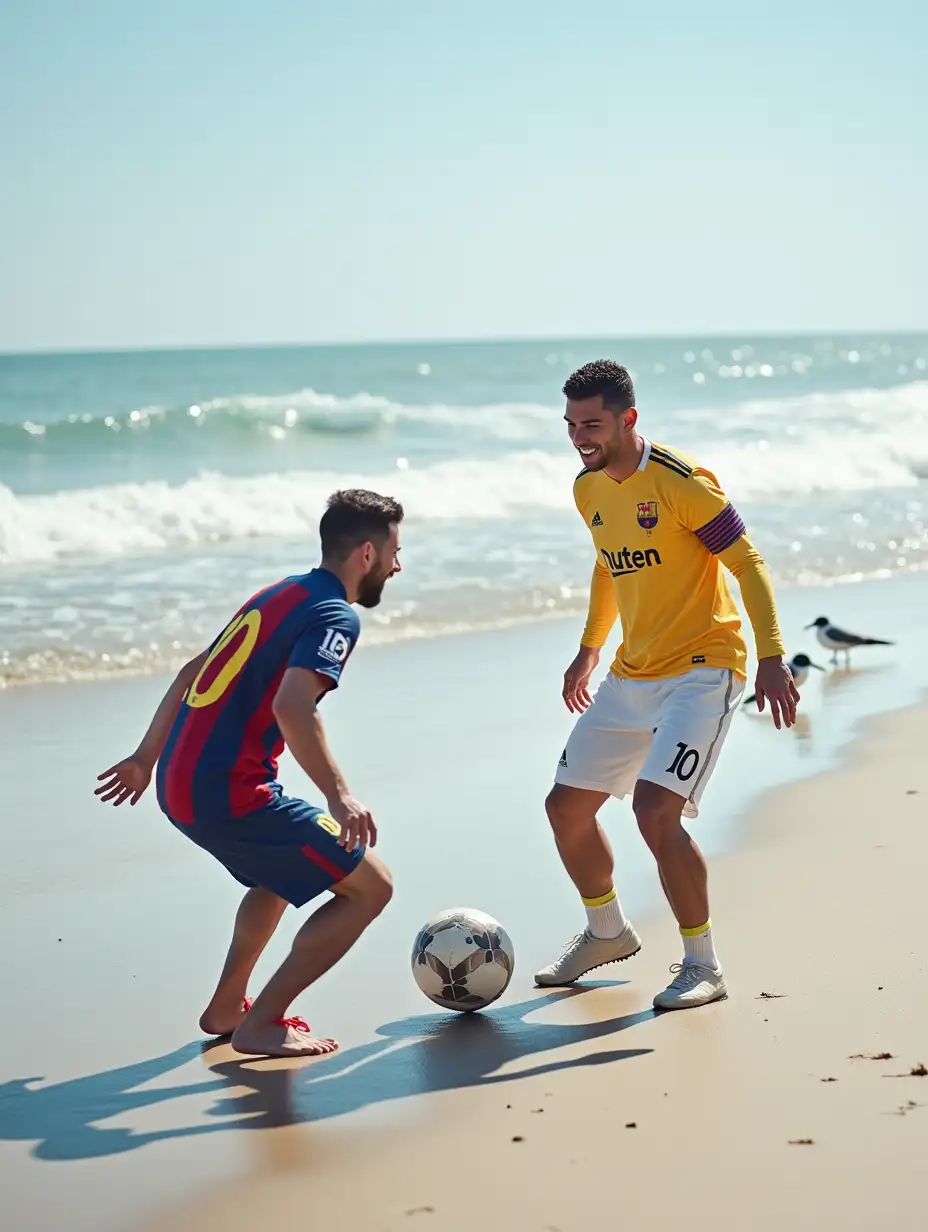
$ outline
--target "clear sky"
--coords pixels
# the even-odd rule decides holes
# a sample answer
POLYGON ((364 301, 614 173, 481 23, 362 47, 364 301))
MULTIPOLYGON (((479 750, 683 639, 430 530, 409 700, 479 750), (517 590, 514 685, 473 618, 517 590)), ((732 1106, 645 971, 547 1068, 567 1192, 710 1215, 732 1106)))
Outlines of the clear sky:
POLYGON ((184 345, 406 338, 928 328, 927 7, 922 0, 685 3, 637 0, 467 0, 326 0, 0 0, 0 349, 184 345))

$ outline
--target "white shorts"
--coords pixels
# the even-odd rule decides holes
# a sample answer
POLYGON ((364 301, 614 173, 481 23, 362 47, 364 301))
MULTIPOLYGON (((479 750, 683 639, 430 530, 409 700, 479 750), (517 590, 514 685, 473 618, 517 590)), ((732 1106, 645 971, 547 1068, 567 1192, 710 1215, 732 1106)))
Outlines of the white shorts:
POLYGON ((657 680, 637 680, 608 674, 599 687, 589 708, 578 717, 554 776, 557 784, 606 793, 620 799, 632 792, 638 778, 657 784, 685 798, 683 816, 696 817, 699 801, 713 770, 744 688, 744 681, 730 670, 703 666, 679 676, 657 680))

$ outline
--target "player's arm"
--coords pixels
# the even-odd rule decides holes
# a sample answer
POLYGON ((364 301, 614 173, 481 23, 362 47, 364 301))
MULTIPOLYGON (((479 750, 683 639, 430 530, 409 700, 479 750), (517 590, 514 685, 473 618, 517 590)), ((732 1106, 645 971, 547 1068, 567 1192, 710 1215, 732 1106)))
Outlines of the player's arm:
POLYGON ((160 756, 183 698, 206 662, 209 651, 204 650, 181 668, 162 699, 136 751, 98 776, 101 786, 94 790, 101 800, 119 806, 127 800, 134 806, 149 784, 156 763, 160 756))
POLYGON ((597 557, 592 574, 587 617, 581 640, 581 647, 598 651, 606 642, 618 616, 618 611, 614 586, 610 573, 601 560, 597 557))
POLYGON ((598 559, 594 566, 591 582, 587 617, 578 652, 565 673, 562 691, 562 696, 567 707, 572 712, 581 712, 590 705, 589 680, 599 661, 601 647, 605 644, 618 613, 611 576, 598 559))
POLYGON ((350 850, 357 846, 374 845, 378 835, 372 815, 350 792, 327 744, 318 705, 324 695, 339 685, 343 669, 357 640, 360 626, 356 613, 345 603, 334 602, 314 607, 310 620, 294 646, 273 704, 273 711, 282 735, 294 758, 324 796, 331 816, 341 827, 339 842, 350 850))
POLYGON ((770 658, 782 658, 785 652, 779 628, 774 595, 771 581, 763 559, 746 534, 742 533, 732 546, 718 553, 719 559, 738 581, 747 614, 752 627, 758 661, 770 658))
POLYGON ((287 746, 300 766, 321 792, 333 818, 343 828, 338 842, 351 850, 357 845, 375 845, 377 832, 371 813, 353 797, 328 746, 317 702, 332 686, 332 680, 310 668, 290 666, 285 673, 273 703, 274 715, 287 746))
POLYGON ((759 710, 769 701, 775 725, 779 728, 782 721, 788 728, 794 722, 799 694, 784 658, 785 653, 779 626, 772 584, 763 559, 747 536, 744 523, 711 474, 697 469, 685 482, 681 508, 686 523, 707 549, 717 556, 738 582, 744 604, 754 635, 758 666, 755 686, 759 710))
MULTIPOLYGON (((614 589, 610 573, 597 556, 591 578, 587 616, 578 652, 564 675, 562 695, 568 710, 579 713, 590 705, 589 680, 599 661, 599 653, 614 625, 618 612, 614 589)), ((581 495, 575 481, 574 500, 581 517, 587 522, 581 495)))

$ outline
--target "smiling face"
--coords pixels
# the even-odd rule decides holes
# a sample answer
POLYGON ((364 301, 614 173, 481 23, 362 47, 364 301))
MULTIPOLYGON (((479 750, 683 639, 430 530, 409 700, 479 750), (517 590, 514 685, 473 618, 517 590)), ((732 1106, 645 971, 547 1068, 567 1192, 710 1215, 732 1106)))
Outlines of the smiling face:
POLYGON ((637 461, 635 434, 637 412, 634 407, 615 411, 603 405, 602 395, 583 399, 568 399, 565 415, 570 440, 587 470, 596 471, 609 467, 622 469, 633 455, 637 461))

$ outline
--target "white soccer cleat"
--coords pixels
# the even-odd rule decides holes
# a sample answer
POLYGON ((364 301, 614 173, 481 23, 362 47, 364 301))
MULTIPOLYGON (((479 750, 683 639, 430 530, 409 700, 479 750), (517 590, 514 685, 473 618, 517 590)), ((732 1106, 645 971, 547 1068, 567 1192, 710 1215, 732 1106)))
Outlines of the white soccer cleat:
POLYGON ((617 939, 602 939, 594 937, 588 929, 574 937, 560 958, 534 975, 536 984, 542 986, 560 986, 569 985, 591 970, 609 963, 623 961, 637 953, 641 947, 641 940, 630 922, 617 939))
POLYGON ((696 1007, 727 997, 727 987, 722 972, 696 963, 672 964, 670 971, 675 975, 668 987, 654 996, 653 1004, 656 1009, 672 1010, 696 1007))

